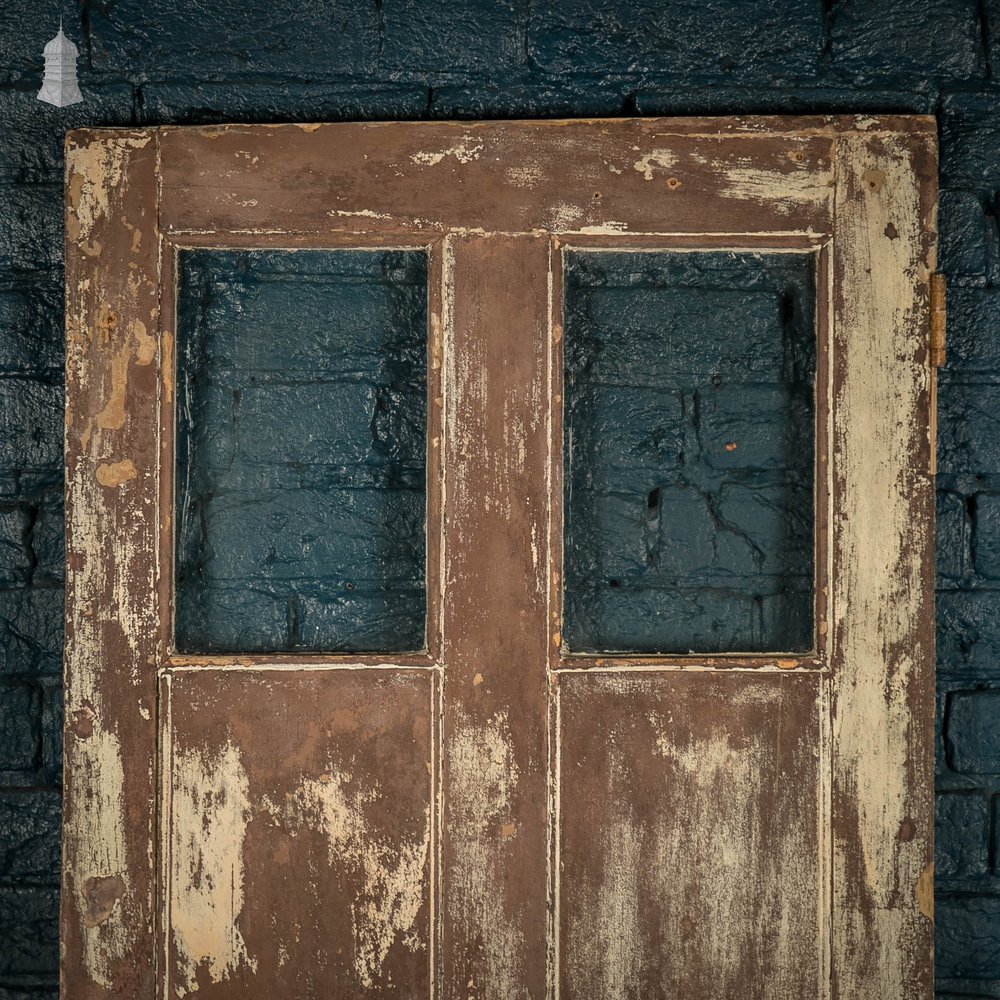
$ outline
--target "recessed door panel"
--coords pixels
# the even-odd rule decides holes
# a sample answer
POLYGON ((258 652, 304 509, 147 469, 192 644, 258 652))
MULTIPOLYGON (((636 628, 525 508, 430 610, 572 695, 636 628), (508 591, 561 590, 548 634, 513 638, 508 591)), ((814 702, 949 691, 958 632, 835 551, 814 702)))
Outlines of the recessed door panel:
POLYGON ((559 979, 563 1000, 673 1000, 684 996, 715 1000, 791 1000, 824 996, 827 871, 823 830, 828 804, 828 745, 822 715, 824 681, 820 676, 734 673, 598 674, 562 675, 559 687, 558 844, 559 979))
POLYGON ((317 998, 429 997, 430 986, 435 681, 429 673, 334 670, 300 672, 190 671, 171 676, 164 688, 163 908, 167 951, 166 995, 170 1000, 195 994, 208 1000, 240 1000, 248 996, 317 998))

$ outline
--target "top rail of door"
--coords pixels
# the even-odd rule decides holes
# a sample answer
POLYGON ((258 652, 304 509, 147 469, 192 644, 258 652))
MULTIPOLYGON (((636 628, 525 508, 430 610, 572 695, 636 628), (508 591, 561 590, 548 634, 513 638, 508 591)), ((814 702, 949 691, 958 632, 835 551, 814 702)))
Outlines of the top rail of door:
POLYGON ((160 231, 176 241, 202 234, 291 235, 301 247, 353 233, 366 235, 529 232, 599 236, 658 234, 828 234, 832 228, 836 139, 851 132, 878 138, 888 152, 920 156, 937 125, 931 116, 826 116, 816 117, 675 118, 585 120, 241 125, 74 130, 66 138, 71 149, 119 135, 132 143, 155 141, 160 164, 160 231))

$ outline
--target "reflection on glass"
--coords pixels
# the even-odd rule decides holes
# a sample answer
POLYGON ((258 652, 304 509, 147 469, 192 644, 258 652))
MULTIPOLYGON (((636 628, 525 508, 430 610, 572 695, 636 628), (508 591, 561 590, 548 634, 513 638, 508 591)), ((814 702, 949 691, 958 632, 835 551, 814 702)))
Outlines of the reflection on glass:
POLYGON ((568 252, 565 270, 565 558, 564 637, 569 650, 651 653, 805 651, 813 647, 812 576, 815 335, 812 255, 745 252, 568 252))
POLYGON ((175 640, 181 652, 394 651, 423 648, 425 608, 424 565, 427 279, 426 254, 416 251, 249 251, 193 250, 181 252, 179 264, 177 406, 175 640))

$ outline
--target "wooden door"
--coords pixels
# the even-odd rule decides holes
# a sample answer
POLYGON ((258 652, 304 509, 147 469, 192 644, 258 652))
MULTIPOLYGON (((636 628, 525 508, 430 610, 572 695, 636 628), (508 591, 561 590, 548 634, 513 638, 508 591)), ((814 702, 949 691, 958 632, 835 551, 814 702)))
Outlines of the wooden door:
MULTIPOLYGON (((936 150, 932 118, 853 118, 243 126, 70 132, 67 144, 67 364, 68 564, 63 991, 66 998, 431 997, 471 1000, 662 998, 929 998, 932 983, 933 455, 928 285, 935 266, 936 150), (178 278, 186 253, 222 249, 415 251, 426 255, 427 374, 423 648, 180 652, 175 633, 178 278), (567 276, 584 254, 726 252, 809 262, 816 373, 808 430, 811 540, 805 638, 794 649, 683 642, 670 654, 659 638, 581 641, 571 604, 590 584, 566 539, 569 420, 567 276)), ((741 444, 718 434, 720 462, 741 444)), ((617 628, 623 618, 608 604, 601 628, 617 628)))

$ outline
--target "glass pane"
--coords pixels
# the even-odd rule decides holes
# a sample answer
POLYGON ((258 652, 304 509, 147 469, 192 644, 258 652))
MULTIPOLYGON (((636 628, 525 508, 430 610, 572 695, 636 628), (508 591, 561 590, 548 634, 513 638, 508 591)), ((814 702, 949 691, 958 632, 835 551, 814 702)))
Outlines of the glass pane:
POLYGON ((565 273, 565 581, 563 634, 570 650, 684 653, 805 651, 812 648, 813 470, 815 341, 813 256, 749 252, 581 251, 567 254, 565 273))
POLYGON ((191 250, 179 255, 175 643, 181 652, 364 651, 414 650, 424 647, 425 479, 427 260, 421 251, 243 251, 191 250))

